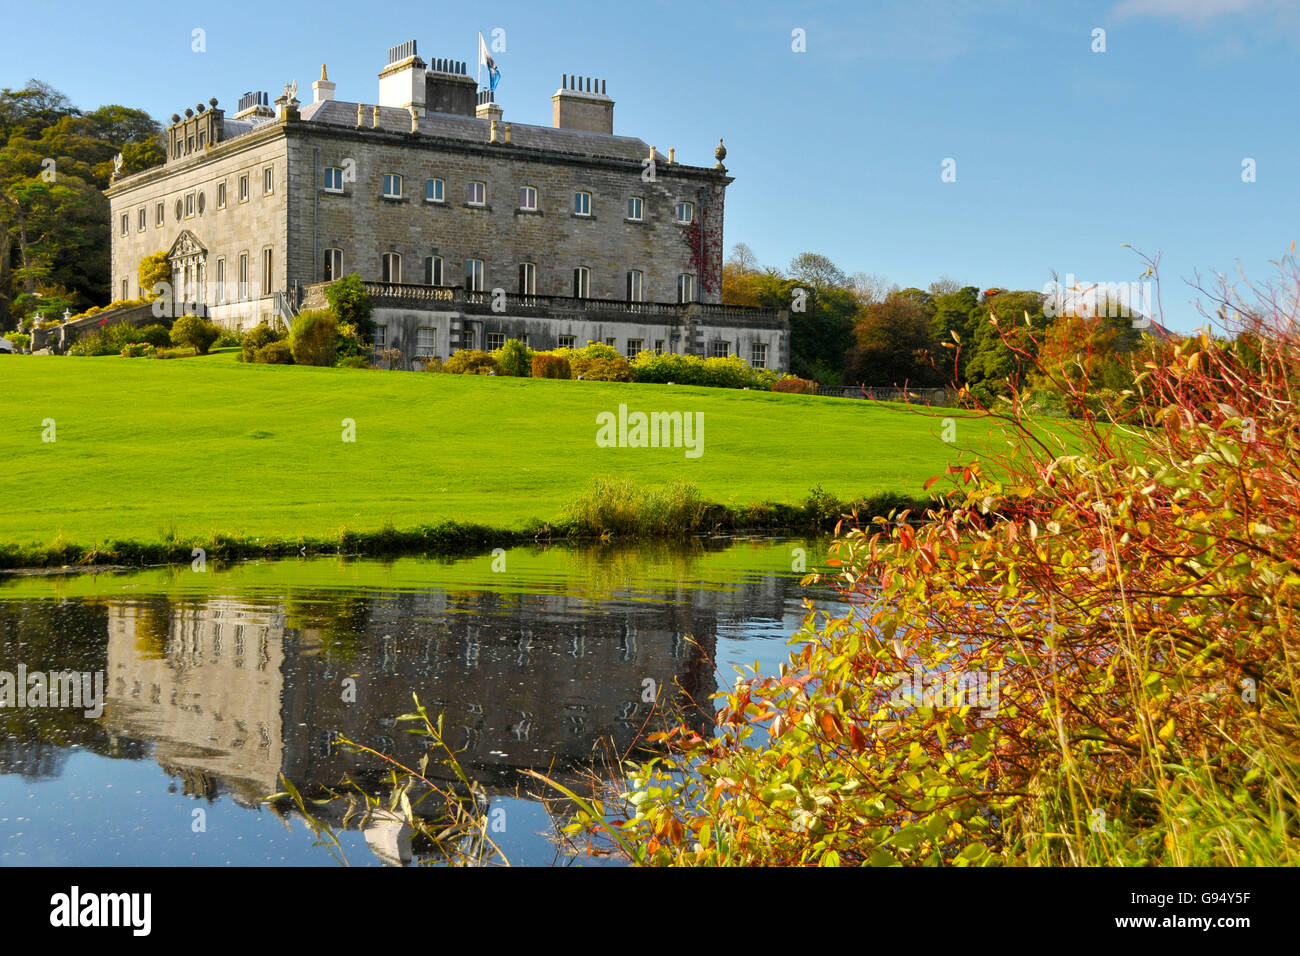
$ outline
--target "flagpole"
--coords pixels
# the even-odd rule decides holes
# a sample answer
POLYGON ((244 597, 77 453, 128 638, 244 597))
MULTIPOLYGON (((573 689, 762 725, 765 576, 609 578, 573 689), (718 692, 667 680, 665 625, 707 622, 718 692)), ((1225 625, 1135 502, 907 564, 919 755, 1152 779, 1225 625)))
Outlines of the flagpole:
POLYGON ((476 80, 478 88, 481 89, 481 72, 483 64, 483 58, 482 54, 483 46, 483 40, 481 31, 478 32, 479 45, 477 58, 478 62, 476 74, 476 80))

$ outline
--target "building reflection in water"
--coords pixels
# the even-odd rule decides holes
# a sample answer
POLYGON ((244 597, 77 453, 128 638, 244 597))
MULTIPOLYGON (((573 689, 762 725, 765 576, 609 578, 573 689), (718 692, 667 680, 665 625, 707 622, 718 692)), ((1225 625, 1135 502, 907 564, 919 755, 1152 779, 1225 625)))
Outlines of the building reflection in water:
MULTIPOLYGON (((605 754, 628 752, 646 734, 663 728, 669 712, 705 731, 716 686, 713 658, 720 619, 782 616, 787 581, 761 577, 732 592, 675 589, 649 600, 590 600, 570 594, 513 594, 449 591, 300 593, 279 602, 215 598, 171 603, 161 600, 109 604, 105 725, 111 737, 151 741, 156 760, 192 794, 213 798, 222 791, 248 806, 281 789, 281 773, 306 794, 336 786, 346 777, 377 793, 388 770, 378 759, 340 747, 340 736, 362 743, 413 767, 426 750, 426 738, 407 733, 396 717, 413 711, 413 692, 433 715, 444 714, 444 735, 469 776, 492 793, 517 792, 520 769, 535 769, 574 781, 605 754)), ((397 821, 373 820, 365 839, 381 859, 395 863, 409 859, 410 845, 397 821)))

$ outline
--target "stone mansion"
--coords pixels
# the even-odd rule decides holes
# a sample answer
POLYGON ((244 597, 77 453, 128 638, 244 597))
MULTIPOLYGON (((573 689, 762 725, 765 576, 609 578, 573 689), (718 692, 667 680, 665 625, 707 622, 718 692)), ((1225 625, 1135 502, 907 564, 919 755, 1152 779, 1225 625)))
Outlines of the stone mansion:
POLYGON ((299 103, 295 82, 272 104, 266 92, 247 93, 229 118, 214 99, 170 117, 164 165, 115 179, 107 192, 112 210, 112 297, 126 299, 139 295, 137 266, 144 256, 168 249, 178 299, 232 329, 290 318, 298 309, 323 305, 324 284, 356 271, 375 304, 376 349, 395 349, 404 367, 466 348, 494 349, 511 337, 539 349, 606 341, 631 357, 644 348, 705 356, 738 355, 758 367, 789 368, 788 313, 720 305, 726 170, 721 140, 712 166, 687 165, 638 138, 616 135, 605 81, 565 74, 552 98, 552 126, 507 122, 492 90, 480 89, 462 60, 422 60, 412 40, 390 49, 374 103, 339 100, 323 66, 309 105, 299 103))

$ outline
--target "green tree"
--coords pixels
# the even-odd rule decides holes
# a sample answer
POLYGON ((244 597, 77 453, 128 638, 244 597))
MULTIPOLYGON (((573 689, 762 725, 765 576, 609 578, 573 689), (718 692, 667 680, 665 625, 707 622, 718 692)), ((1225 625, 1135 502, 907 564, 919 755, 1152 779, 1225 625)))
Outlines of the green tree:
POLYGON ((360 276, 354 272, 326 286, 325 297, 339 325, 351 325, 356 328, 358 337, 362 344, 369 346, 373 344, 375 325, 371 318, 373 307, 360 276))

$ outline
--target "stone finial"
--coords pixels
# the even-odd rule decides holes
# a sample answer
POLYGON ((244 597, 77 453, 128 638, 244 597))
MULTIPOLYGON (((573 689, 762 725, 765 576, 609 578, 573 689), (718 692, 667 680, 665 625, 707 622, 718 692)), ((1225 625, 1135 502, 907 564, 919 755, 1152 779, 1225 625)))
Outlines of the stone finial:
POLYGON ((649 159, 652 161, 656 160, 656 155, 657 153, 655 145, 651 145, 649 149, 649 159))
POLYGON ((215 96, 210 98, 208 102, 211 108, 215 109, 218 105, 218 100, 215 96))
POLYGON ((669 156, 668 160, 669 164, 675 164, 675 148, 670 147, 669 152, 669 156))
POLYGON ((357 108, 357 115, 356 126, 361 128, 364 124, 364 116, 363 112, 364 108, 363 104, 358 103, 357 108))
POLYGON ((724 169, 723 162, 727 154, 727 151, 720 137, 718 146, 715 148, 714 153, 717 162, 715 166, 716 169, 724 169))
POLYGON ((499 122, 497 118, 493 117, 490 122, 490 133, 489 142, 496 143, 499 141, 499 122))
POLYGON ((380 117, 380 106, 377 104, 373 106, 372 113, 372 128, 378 129, 380 125, 379 121, 380 117))
POLYGON ((181 118, 178 113, 173 113, 171 116, 171 122, 176 123, 180 122, 181 118))
POLYGON ((200 102, 196 104, 196 111, 201 114, 206 111, 206 107, 204 103, 200 102))
POLYGON ((419 115, 414 105, 410 105, 408 108, 410 116, 410 133, 418 133, 419 115))
POLYGON ((322 63, 321 66, 321 70, 320 81, 328 81, 326 69, 326 64, 322 63))
POLYGON ((194 114, 193 108, 185 108, 185 114, 186 118, 191 118, 194 114))
POLYGON ((506 144, 510 144, 512 140, 512 127, 510 122, 506 122, 504 125, 504 141, 506 144))

